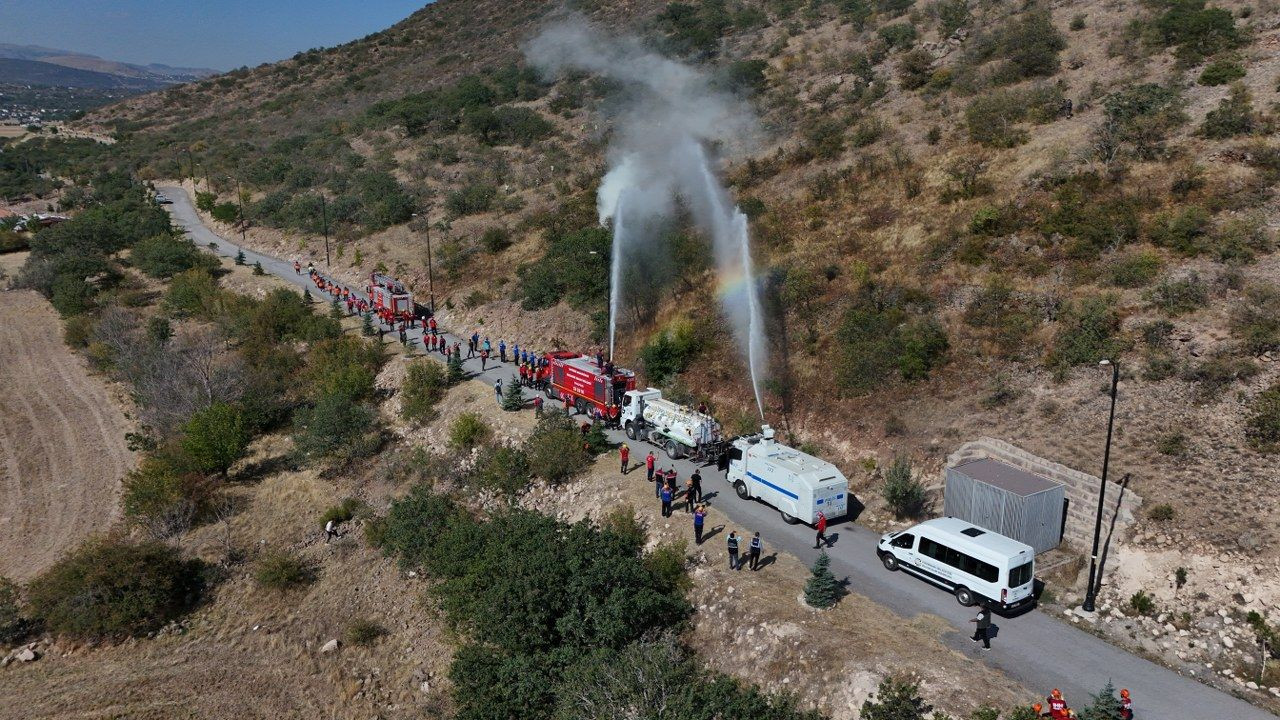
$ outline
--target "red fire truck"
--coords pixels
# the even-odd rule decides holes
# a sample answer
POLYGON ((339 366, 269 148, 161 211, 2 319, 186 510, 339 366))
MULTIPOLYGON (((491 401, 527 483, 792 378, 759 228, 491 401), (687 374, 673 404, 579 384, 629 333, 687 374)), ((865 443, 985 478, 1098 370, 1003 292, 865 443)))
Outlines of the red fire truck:
POLYGON ((619 406, 625 392, 636 388, 635 372, 627 369, 613 367, 606 363, 603 367, 592 358, 569 351, 557 351, 547 354, 550 383, 546 393, 553 398, 570 397, 578 412, 585 412, 590 408, 599 409, 607 418, 610 405, 619 406))
POLYGON ((368 290, 370 302, 374 310, 381 315, 389 315, 396 318, 407 318, 412 316, 415 308, 411 294, 403 284, 389 276, 376 272, 371 274, 368 290))

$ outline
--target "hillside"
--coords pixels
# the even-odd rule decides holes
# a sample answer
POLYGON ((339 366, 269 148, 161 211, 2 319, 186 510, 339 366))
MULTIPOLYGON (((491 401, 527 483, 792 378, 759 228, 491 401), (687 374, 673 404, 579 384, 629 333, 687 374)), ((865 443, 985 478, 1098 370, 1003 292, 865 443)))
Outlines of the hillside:
POLYGON ((206 68, 175 67, 157 63, 141 65, 109 60, 93 55, 39 46, 0 43, 0 58, 6 58, 35 61, 71 68, 142 80, 155 81, 162 84, 169 84, 192 81, 217 74, 218 71, 206 68))
POLYGON ((5 58, 0 57, 0 82, 19 85, 37 85, 97 89, 129 89, 139 91, 150 91, 163 87, 165 83, 149 79, 129 77, 91 70, 74 68, 48 62, 5 58))

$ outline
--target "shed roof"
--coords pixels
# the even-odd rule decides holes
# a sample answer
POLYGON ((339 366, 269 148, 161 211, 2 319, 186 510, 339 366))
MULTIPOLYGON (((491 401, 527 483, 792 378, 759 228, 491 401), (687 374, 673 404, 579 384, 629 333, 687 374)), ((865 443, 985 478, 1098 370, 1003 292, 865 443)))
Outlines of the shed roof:
POLYGON ((997 460, 985 458, 972 460, 956 465, 955 469, 974 480, 985 483, 1024 497, 1058 488, 1061 484, 997 460))

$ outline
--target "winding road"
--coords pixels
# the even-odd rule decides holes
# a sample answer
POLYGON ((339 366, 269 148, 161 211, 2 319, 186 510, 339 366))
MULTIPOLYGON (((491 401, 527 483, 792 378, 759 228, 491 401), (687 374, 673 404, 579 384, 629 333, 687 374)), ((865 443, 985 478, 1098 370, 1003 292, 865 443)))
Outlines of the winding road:
MULTIPOLYGON (((834 574, 846 577, 850 587, 907 619, 923 613, 941 617, 955 629, 943 638, 946 645, 1047 695, 1051 688, 1060 688, 1071 705, 1081 707, 1109 680, 1132 691, 1136 717, 1147 720, 1274 720, 1276 716, 1257 706, 1133 654, 1037 610, 1010 618, 995 618, 1001 630, 989 653, 968 641, 972 609, 961 607, 950 594, 902 572, 886 572, 874 552, 880 535, 855 523, 835 522, 827 531, 834 544, 829 550, 834 574)), ((776 510, 756 501, 741 501, 713 470, 703 484, 712 506, 743 527, 759 530, 768 548, 784 550, 811 564, 816 557, 811 528, 784 524, 776 510)), ((234 256, 240 247, 209 230, 200 220, 184 188, 170 186, 159 189, 174 201, 168 207, 175 220, 201 248, 213 244, 221 255, 234 256)), ((265 270, 299 286, 314 289, 306 274, 295 274, 291 262, 244 249, 248 263, 260 262, 265 270)), ((481 372, 478 360, 463 362, 472 377, 491 386, 497 380, 512 381, 514 366, 496 363, 481 372)), ((682 478, 692 473, 694 464, 679 460, 675 464, 682 478)), ((421 348, 421 330, 409 333, 421 348)), ((636 458, 644 457, 644 446, 633 448, 636 458)), ((610 437, 619 442, 625 439, 617 430, 610 437)), ((660 454, 661 466, 672 464, 660 454)), ((446 334, 452 341, 463 339, 446 334)))

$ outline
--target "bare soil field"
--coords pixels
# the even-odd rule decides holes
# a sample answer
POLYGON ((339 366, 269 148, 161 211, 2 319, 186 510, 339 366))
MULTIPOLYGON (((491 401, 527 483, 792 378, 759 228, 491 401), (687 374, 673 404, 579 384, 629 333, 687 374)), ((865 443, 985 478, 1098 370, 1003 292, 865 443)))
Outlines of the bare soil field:
POLYGON ((0 574, 20 582, 30 579, 88 536, 109 528, 118 516, 118 490, 121 478, 135 464, 134 454, 127 449, 124 434, 133 427, 104 382, 90 373, 84 361, 61 342, 61 321, 45 300, 32 291, 7 291, 0 302, 0 574))

